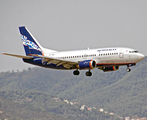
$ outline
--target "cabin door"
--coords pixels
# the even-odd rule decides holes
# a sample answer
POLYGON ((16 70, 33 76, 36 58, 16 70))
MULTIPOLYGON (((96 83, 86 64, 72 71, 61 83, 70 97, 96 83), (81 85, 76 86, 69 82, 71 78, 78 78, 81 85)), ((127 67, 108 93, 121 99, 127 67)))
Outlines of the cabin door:
POLYGON ((123 58, 124 56, 124 51, 125 50, 121 49, 119 55, 120 58, 123 58))

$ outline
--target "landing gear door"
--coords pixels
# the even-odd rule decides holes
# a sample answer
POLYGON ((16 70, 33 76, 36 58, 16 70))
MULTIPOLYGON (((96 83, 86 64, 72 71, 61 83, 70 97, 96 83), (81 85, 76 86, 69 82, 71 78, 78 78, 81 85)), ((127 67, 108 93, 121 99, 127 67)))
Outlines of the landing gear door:
POLYGON ((123 58, 124 56, 124 51, 125 50, 121 49, 119 55, 120 58, 123 58))

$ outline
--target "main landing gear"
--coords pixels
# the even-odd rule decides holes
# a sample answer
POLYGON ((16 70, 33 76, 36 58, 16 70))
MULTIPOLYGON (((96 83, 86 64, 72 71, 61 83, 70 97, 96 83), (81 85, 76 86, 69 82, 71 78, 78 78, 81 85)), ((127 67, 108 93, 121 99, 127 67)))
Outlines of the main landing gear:
POLYGON ((92 76, 92 72, 89 71, 91 70, 87 71, 86 74, 85 72, 86 76, 90 76, 88 77, 92 76))
MULTIPOLYGON (((86 76, 90 76, 88 77, 92 76, 92 72, 89 71, 91 70, 87 71, 86 74, 85 72, 86 76)), ((79 75, 81 73, 77 70, 76 70, 74 71, 73 72, 74 75, 79 75)))
POLYGON ((79 75, 81 73, 77 70, 76 70, 74 71, 73 72, 74 75, 79 75))

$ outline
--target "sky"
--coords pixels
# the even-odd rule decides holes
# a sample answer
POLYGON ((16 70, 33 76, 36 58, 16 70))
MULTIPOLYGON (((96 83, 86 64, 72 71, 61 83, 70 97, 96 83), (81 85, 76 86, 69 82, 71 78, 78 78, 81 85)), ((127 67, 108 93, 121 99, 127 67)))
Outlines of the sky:
POLYGON ((19 70, 20 71, 29 67, 35 67, 35 66, 24 63, 22 59, 9 56, 2 55, 2 53, 10 53, 14 54, 25 55, 25 54, 20 35, 18 28, 20 26, 26 26, 33 35, 43 47, 59 51, 88 49, 86 47, 92 48, 115 47, 127 47, 135 49, 144 54, 147 55, 147 17, 147 0, 0 0, 0 72, 10 71, 14 70, 15 71, 19 70))

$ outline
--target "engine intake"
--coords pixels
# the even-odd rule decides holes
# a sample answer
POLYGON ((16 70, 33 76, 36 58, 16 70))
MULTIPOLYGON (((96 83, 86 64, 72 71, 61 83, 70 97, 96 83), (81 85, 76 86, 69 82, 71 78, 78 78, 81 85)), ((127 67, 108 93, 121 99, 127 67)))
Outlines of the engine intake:
POLYGON ((114 66, 110 67, 103 67, 101 70, 105 71, 103 72, 115 71, 119 69, 119 66, 114 66))
POLYGON ((93 60, 87 60, 79 62, 79 68, 82 69, 92 69, 96 67, 96 62, 93 60))

